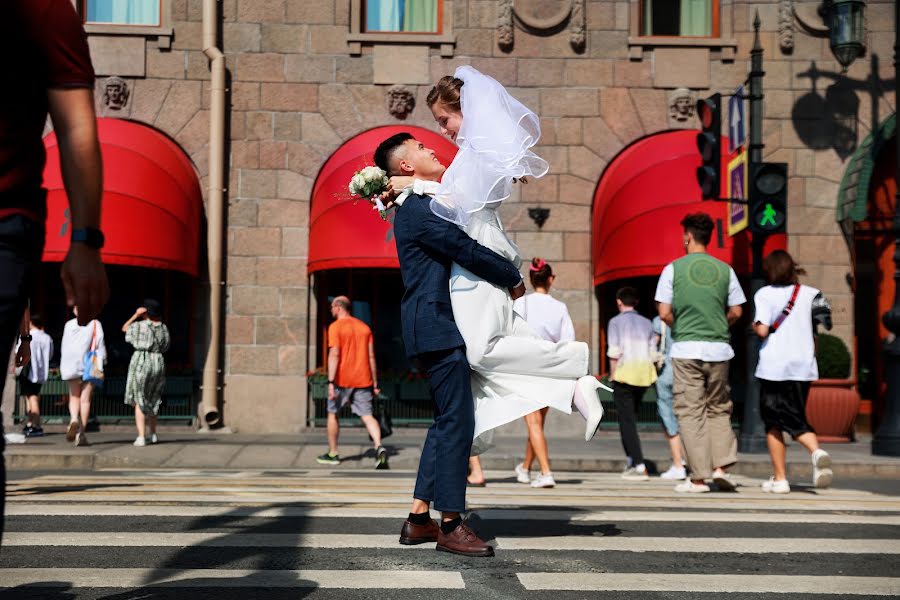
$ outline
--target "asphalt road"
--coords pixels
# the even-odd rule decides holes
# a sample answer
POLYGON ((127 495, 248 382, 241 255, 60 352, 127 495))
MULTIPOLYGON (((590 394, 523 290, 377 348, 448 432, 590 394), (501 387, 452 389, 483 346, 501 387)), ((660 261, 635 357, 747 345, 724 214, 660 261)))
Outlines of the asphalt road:
POLYGON ((855 480, 823 492, 804 488, 783 498, 760 493, 758 481, 742 478, 737 492, 678 497, 666 481, 624 482, 616 475, 557 474, 560 485, 551 490, 534 490, 489 472, 489 486, 469 492, 472 526, 498 549, 496 558, 467 558, 434 551, 433 546, 403 547, 395 543, 408 503, 414 474, 406 472, 342 472, 115 471, 82 473, 12 472, 4 544, 0 554, 0 599, 241 599, 270 598, 448 600, 467 598, 545 600, 643 598, 720 598, 758 600, 779 591, 778 600, 900 597, 900 485, 896 482, 855 480))

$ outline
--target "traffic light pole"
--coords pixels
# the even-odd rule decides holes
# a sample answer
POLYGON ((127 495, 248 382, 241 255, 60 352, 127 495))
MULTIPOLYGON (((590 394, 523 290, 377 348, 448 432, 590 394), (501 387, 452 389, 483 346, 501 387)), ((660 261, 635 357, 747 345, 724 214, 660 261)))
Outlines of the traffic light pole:
MULTIPOLYGON (((740 452, 749 453, 763 453, 767 451, 764 426, 760 414, 760 387, 755 375, 759 352, 759 341, 751 325, 746 333, 746 393, 744 407, 744 413, 739 441, 740 452)), ((762 139, 763 119, 763 78, 765 74, 763 67, 763 49, 760 42, 759 32, 761 23, 757 10, 753 25, 755 33, 754 45, 751 51, 751 69, 749 82, 750 118, 749 147, 749 162, 752 170, 752 165, 762 163, 762 150, 764 146, 762 139)), ((750 233, 752 255, 750 295, 747 310, 753 312, 753 299, 757 291, 766 285, 762 269, 763 251, 766 235, 758 233, 750 233)))

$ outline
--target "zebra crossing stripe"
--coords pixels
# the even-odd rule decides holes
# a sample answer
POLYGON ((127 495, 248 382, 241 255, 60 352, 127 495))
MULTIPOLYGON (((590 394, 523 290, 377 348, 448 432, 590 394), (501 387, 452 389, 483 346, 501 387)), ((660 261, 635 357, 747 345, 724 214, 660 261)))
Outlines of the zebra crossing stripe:
POLYGON ((866 595, 889 596, 900 596, 900 578, 875 577, 810 576, 745 575, 713 575, 693 574, 686 576, 671 574, 643 573, 571 573, 518 573, 517 577, 526 590, 583 591, 675 592, 738 593, 763 593, 826 594, 842 596, 866 595))
POLYGON ((462 573, 455 571, 376 570, 262 570, 194 569, 102 568, 21 568, 0 569, 0 588, 21 586, 79 588, 135 588, 158 587, 199 588, 235 588, 250 587, 273 588, 333 588, 356 589, 465 589, 462 573))
MULTIPOLYGON (((527 520, 577 522, 691 522, 843 524, 900 526, 900 515, 830 514, 820 512, 806 513, 793 511, 777 512, 701 511, 670 511, 664 512, 605 510, 575 511, 484 508, 470 511, 486 520, 527 520)), ((335 518, 406 519, 409 508, 373 508, 362 506, 350 508, 342 507, 277 507, 169 505, 111 505, 74 503, 65 505, 57 504, 11 503, 6 510, 6 515, 47 517, 60 516, 119 516, 132 517, 143 516, 166 517, 214 517, 218 516, 264 518, 335 518)))
MULTIPOLYGON (((544 537, 500 537, 495 540, 497 549, 509 551, 590 551, 700 553, 708 552, 765 554, 770 553, 835 554, 865 554, 900 555, 900 541, 878 539, 778 538, 637 537, 571 536, 548 536, 544 537)), ((82 532, 8 532, 3 539, 6 546, 121 547, 226 547, 355 549, 409 549, 422 548, 433 549, 432 545, 404 546, 398 545, 398 535, 364 534, 275 534, 192 532, 188 533, 104 532, 93 532, 88 537, 82 532)))

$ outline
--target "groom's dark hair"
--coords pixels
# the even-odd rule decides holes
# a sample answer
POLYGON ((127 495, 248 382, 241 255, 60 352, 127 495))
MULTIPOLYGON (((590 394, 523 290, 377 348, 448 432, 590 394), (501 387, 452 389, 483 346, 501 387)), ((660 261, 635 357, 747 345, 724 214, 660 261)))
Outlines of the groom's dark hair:
POLYGON ((387 173, 388 177, 394 175, 390 168, 391 160, 395 151, 401 147, 408 139, 415 139, 413 135, 407 132, 402 132, 394 135, 381 142, 374 152, 374 161, 376 165, 387 173))

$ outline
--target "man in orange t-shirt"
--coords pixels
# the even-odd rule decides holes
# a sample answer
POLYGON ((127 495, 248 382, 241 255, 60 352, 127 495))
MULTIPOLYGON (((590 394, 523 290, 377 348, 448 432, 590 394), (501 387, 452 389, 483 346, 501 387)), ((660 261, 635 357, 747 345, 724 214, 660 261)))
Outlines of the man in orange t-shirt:
POLYGON ((351 316, 350 311, 351 301, 345 296, 338 296, 331 302, 331 312, 335 320, 328 328, 328 378, 327 431, 329 451, 316 459, 319 464, 340 464, 338 449, 339 423, 337 414, 349 401, 353 413, 360 416, 374 443, 376 455, 375 469, 388 469, 386 449, 382 446, 380 425, 373 415, 373 399, 379 392, 373 339, 371 329, 362 321, 351 316))

